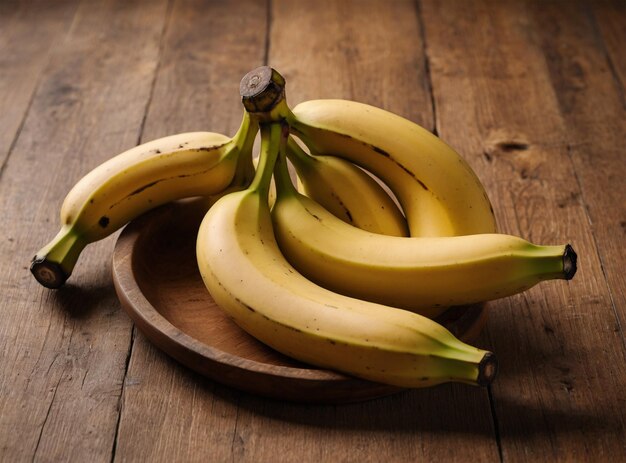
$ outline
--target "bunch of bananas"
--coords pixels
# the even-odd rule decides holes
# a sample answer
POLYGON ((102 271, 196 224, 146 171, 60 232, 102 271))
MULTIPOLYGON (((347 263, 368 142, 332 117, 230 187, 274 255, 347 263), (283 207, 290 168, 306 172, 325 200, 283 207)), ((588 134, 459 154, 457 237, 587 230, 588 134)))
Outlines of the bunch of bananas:
POLYGON ((108 235, 147 210, 175 199, 200 195, 210 198, 210 206, 197 235, 197 261, 204 283, 217 304, 244 330, 276 350, 303 361, 371 380, 403 387, 421 387, 452 381, 486 385, 496 376, 496 359, 492 353, 464 344, 432 319, 451 306, 466 305, 508 296, 525 290, 545 279, 571 279, 576 271, 576 255, 570 245, 540 246, 514 236, 497 233, 492 207, 479 180, 460 156, 434 135, 410 121, 371 106, 343 100, 308 101, 290 109, 286 103, 284 78, 267 66, 246 74, 239 87, 245 109, 242 123, 234 138, 207 132, 181 134, 146 143, 112 158, 81 179, 66 197, 61 212, 62 227, 58 235, 34 257, 30 269, 41 284, 54 289, 66 282, 84 246, 108 235), (259 130, 261 138, 260 156, 255 168, 252 145, 259 130), (287 164, 291 163, 299 180, 295 186, 287 164), (396 202, 380 184, 385 184, 396 198, 396 202))

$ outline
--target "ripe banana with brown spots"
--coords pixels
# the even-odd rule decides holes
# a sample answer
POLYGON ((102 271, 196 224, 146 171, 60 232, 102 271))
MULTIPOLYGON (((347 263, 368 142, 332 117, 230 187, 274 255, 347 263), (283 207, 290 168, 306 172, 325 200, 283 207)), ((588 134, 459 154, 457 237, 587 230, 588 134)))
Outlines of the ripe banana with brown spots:
POLYGON ((195 196, 209 196, 219 193, 235 183, 246 184, 245 177, 252 169, 252 148, 259 124, 252 123, 250 115, 246 111, 241 126, 233 138, 218 133, 204 132, 185 133, 162 138, 137 146, 114 157, 95 168, 80 180, 68 193, 63 203, 60 214, 61 228, 57 235, 34 256, 31 265, 31 272, 42 285, 51 288, 57 288, 63 285, 72 272, 79 256, 86 245, 110 235, 134 218, 155 207, 177 199, 195 196))

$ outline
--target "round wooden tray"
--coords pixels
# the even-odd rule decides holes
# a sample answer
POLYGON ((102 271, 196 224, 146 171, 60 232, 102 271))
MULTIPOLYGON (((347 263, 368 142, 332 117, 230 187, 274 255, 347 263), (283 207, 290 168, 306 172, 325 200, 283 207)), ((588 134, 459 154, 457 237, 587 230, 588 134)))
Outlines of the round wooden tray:
MULTIPOLYGON (((172 203, 154 210, 130 223, 121 234, 116 244, 113 257, 113 276, 116 290, 123 307, 136 325, 151 342, 184 365, 207 377, 224 384, 263 396, 302 402, 333 403, 360 401, 399 392, 400 388, 374 383, 304 364, 284 356, 261 343, 242 330, 223 313, 212 299, 204 285, 197 269, 195 253, 196 232, 206 209, 203 201, 196 199, 172 203)), ((478 335, 485 322, 486 312, 484 305, 450 309, 438 320, 463 340, 470 341, 478 335)))

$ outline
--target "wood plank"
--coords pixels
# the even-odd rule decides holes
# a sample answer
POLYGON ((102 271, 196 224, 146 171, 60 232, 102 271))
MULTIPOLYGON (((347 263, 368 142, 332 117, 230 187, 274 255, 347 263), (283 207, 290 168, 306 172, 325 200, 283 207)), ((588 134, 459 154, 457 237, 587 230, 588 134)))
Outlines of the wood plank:
MULTIPOLYGON (((2 321, 0 329, 0 447, 3 461, 110 461, 115 434, 119 402, 132 325, 119 308, 110 277, 110 256, 114 241, 110 239, 88 248, 84 253, 69 284, 58 292, 44 289, 29 274, 28 265, 33 253, 57 232, 59 207, 66 193, 81 176, 106 159, 136 144, 158 56, 158 45, 166 9, 166 1, 111 1, 83 2, 62 45, 55 46, 0 184, 0 207, 3 212, 4 239, 0 240, 0 271, 4 277, 0 284, 2 321)), ((37 30, 37 20, 27 26, 37 30)))
MULTIPOLYGON (((459 149, 483 180, 494 205, 501 230, 544 244, 571 242, 580 255, 580 270, 573 281, 544 283, 521 295, 495 303, 488 325, 489 338, 500 360, 500 375, 492 389, 504 460, 544 460, 593 461, 624 455, 624 380, 626 373, 621 329, 615 315, 587 211, 587 192, 576 180, 579 170, 570 157, 572 140, 587 139, 592 133, 587 127, 570 127, 551 68, 554 57, 543 48, 548 41, 555 50, 568 47, 557 39, 554 28, 566 28, 586 39, 594 36, 587 26, 580 29, 569 14, 581 14, 561 3, 525 5, 517 2, 455 2, 422 1, 434 92, 441 136, 459 149), (554 12, 542 20, 547 8, 554 12)), ((559 75, 575 87, 587 85, 588 75, 561 71, 559 75)), ((617 150, 614 139, 603 146, 617 150)), ((585 102, 585 94, 574 97, 585 102)))
POLYGON ((609 71, 612 73, 616 84, 620 86, 619 98, 624 106, 626 106, 626 53, 624 53, 624 43, 626 43, 626 2, 619 0, 586 1, 585 10, 588 15, 594 18, 596 31, 603 43, 606 51, 606 62, 602 64, 608 67, 609 71))
MULTIPOLYGON (((626 278, 620 264, 626 259, 626 249, 617 237, 624 237, 626 233, 626 166, 623 159, 623 147, 626 143, 626 101, 623 97, 623 83, 610 56, 615 56, 614 34, 601 34, 585 4, 579 3, 563 12, 551 5, 540 9, 535 7, 530 10, 538 26, 538 41, 545 52, 549 71, 567 130, 568 150, 576 172, 576 179, 582 191, 582 201, 589 215, 590 223, 601 258, 603 271, 608 281, 614 309, 623 328, 626 322, 626 278)), ((626 3, 621 10, 604 1, 594 6, 604 26, 611 26, 608 16, 626 19, 626 3)), ((626 28, 622 23, 623 35, 626 40, 626 28)))
POLYGON ((43 70, 48 62, 50 50, 58 46, 67 33, 77 7, 77 0, 50 2, 43 1, 23 2, 3 2, 0 6, 0 109, 0 166, 3 165, 22 125, 43 70), (37 24, 37 33, 33 34, 33 24, 37 24))
MULTIPOLYGON (((176 133, 199 130, 206 130, 233 135, 240 124, 243 109, 239 95, 239 82, 248 71, 263 64, 265 53, 267 12, 265 3, 249 0, 232 3, 197 0, 179 0, 174 3, 163 43, 163 51, 152 97, 147 114, 142 141, 176 133)), ((115 461, 230 461, 233 435, 238 413, 238 392, 209 382, 171 360, 154 347, 140 333, 135 337, 123 393, 123 403, 115 452, 115 461)))
MULTIPOLYGON (((435 388, 405 392, 398 395, 365 403, 332 407, 311 407, 304 405, 275 403, 247 396, 241 398, 234 440, 233 455, 237 461, 272 461, 278 448, 284 448, 283 461, 379 461, 383 458, 389 461, 464 461, 468 455, 479 461, 498 460, 498 451, 493 431, 487 391, 459 385, 446 385, 435 388)), ((269 61, 287 79, 287 99, 293 106, 300 101, 317 98, 346 98, 370 103, 398 113, 432 129, 434 124, 421 40, 420 24, 414 2, 346 2, 332 1, 316 2, 314 9, 309 2, 275 1, 272 5, 272 22, 269 61)))
POLYGON ((237 462, 275 461, 277 449, 282 449, 279 461, 300 461, 304 462, 331 461, 379 462, 383 459, 390 462, 425 461, 467 461, 469 456, 477 461, 497 461, 498 457, 490 419, 480 419, 485 413, 480 399, 485 393, 480 389, 448 384, 429 389, 408 391, 392 396, 361 403, 332 406, 313 406, 275 402, 242 395, 239 404, 238 418, 233 439, 233 457, 237 462))
POLYGON ((556 87, 560 102, 571 98, 574 103, 569 111, 563 113, 572 136, 570 153, 576 169, 602 260, 603 267, 611 290, 614 308, 618 314, 623 335, 626 324, 626 277, 619 264, 626 259, 626 251, 622 243, 626 234, 626 164, 623 157, 623 147, 626 143, 626 55, 623 50, 626 39, 626 3, 614 1, 608 2, 591 2, 594 20, 591 24, 587 21, 587 8, 576 8, 577 14, 561 27, 559 39, 569 47, 563 50, 549 49, 558 60, 550 63, 550 72, 558 81, 558 75, 565 69, 574 66, 582 67, 586 85, 573 88, 562 85, 556 87), (577 26, 596 32, 579 36, 576 30, 577 26))
POLYGON ((290 106, 312 99, 339 98, 350 99, 390 110, 434 131, 434 118, 425 58, 422 50, 421 29, 414 2, 406 1, 383 2, 375 0, 324 1, 313 4, 308 0, 288 1, 279 0, 272 3, 272 33, 270 41, 269 64, 278 70, 287 80, 287 99, 290 106))
POLYGON ((119 429, 114 461, 146 461, 159 462, 182 461, 188 462, 231 461, 231 449, 235 425, 237 421, 239 392, 213 383, 185 368, 151 345, 139 332, 135 338, 132 354, 125 382, 119 429))
POLYGON ((186 131, 209 131, 233 135, 240 125, 244 110, 239 93, 239 82, 247 72, 264 64, 267 11, 265 3, 247 0, 234 4, 209 3, 192 0, 177 0, 173 9, 173 14, 164 46, 163 55, 142 137, 143 141, 186 131))

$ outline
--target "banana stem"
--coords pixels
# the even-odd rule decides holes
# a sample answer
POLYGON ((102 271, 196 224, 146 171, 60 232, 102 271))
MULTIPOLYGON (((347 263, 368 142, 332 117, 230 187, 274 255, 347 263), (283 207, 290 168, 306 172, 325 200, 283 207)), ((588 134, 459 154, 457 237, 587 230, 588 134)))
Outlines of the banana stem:
POLYGON ((55 289, 61 287, 70 276, 80 254, 87 244, 73 228, 69 226, 64 226, 50 243, 40 250, 31 261, 30 271, 39 283, 48 288, 55 289))
POLYGON ((568 280, 572 279, 577 270, 577 255, 571 245, 538 245, 530 244, 530 251, 528 254, 524 253, 520 257, 528 259, 528 262, 533 265, 532 273, 542 280, 563 279, 568 280))
POLYGON ((244 111, 243 119, 240 127, 231 141, 239 148, 235 150, 230 150, 230 154, 234 154, 238 156, 236 170, 231 183, 231 187, 239 187, 246 188, 250 183, 254 177, 255 173, 252 157, 254 141, 259 130, 258 119, 246 111, 244 111))
POLYGON ((486 386, 492 383, 497 374, 498 367, 496 355, 491 352, 481 350, 477 350, 476 354, 481 356, 474 361, 453 358, 439 357, 438 362, 439 373, 443 376, 447 376, 452 380, 480 386, 486 386))
POLYGON ((261 145, 259 163, 255 176, 249 188, 250 191, 256 191, 266 199, 269 194, 270 183, 279 152, 284 152, 288 133, 288 126, 282 122, 275 122, 273 123, 260 123, 261 133, 261 145))
POLYGON ((316 162, 315 158, 305 152, 298 144, 293 137, 290 136, 287 143, 287 156, 297 169, 295 170, 305 170, 311 167, 314 162, 316 162))
POLYGON ((240 126, 232 140, 241 151, 247 147, 252 147, 255 138, 258 131, 258 123, 252 115, 246 111, 244 111, 243 118, 240 126))
POLYGON ((274 176, 276 184, 277 197, 279 198, 285 196, 294 195, 298 193, 294 186, 287 166, 287 158, 284 152, 280 153, 275 165, 274 176))

